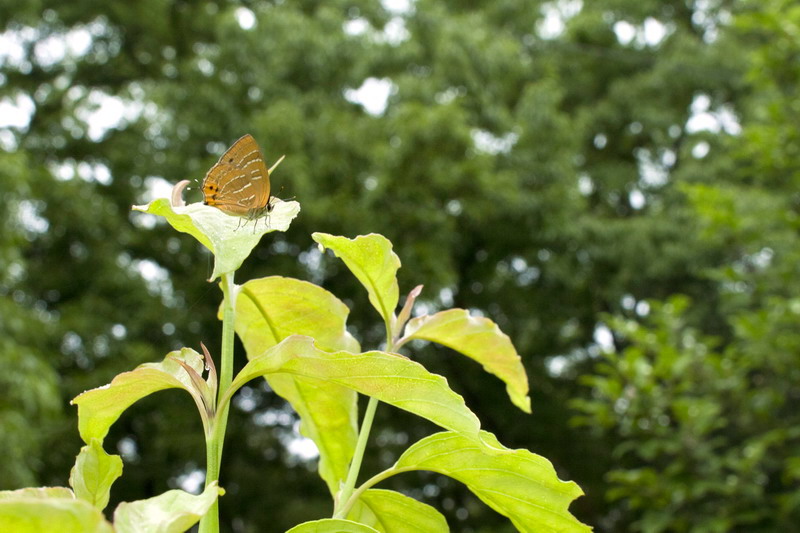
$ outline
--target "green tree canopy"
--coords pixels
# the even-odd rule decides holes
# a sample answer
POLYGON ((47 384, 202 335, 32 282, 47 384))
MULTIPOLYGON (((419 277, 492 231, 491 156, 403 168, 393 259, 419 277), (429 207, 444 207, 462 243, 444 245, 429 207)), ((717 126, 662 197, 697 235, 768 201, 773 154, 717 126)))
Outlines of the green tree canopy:
MULTIPOLYGON (((272 178, 275 195, 298 199, 303 210, 287 234, 263 240, 241 271, 242 279, 280 274, 315 281, 350 299, 352 331, 366 349, 379 347, 384 332, 368 314, 369 303, 338 263, 321 256, 310 236, 314 231, 353 236, 376 231, 390 238, 403 261, 399 297, 419 283, 426 286, 419 300, 431 312, 454 305, 490 315, 515 343, 530 377, 532 416, 522 415, 508 403, 503 384, 433 345, 424 350, 425 366, 446 375, 487 427, 508 445, 540 452, 588 493, 572 507, 579 519, 602 530, 644 529, 661 500, 643 498, 632 472, 654 467, 657 480, 683 450, 673 447, 658 453, 659 465, 620 458, 620 447, 662 440, 654 430, 632 440, 610 396, 579 385, 607 349, 622 363, 641 341, 607 327, 641 321, 656 334, 675 321, 709 345, 710 365, 738 365, 732 390, 714 381, 696 394, 703 405, 718 404, 727 417, 757 407, 789 410, 796 393, 790 370, 796 357, 793 323, 798 161, 797 100, 798 9, 790 0, 697 2, 648 0, 441 2, 293 1, 271 2, 64 2, 1 2, 0 103, 0 121, 0 314, 0 359, 4 367, 0 447, 10 459, 0 466, 0 488, 64 483, 80 444, 67 400, 140 363, 161 360, 168 351, 206 341, 213 354, 219 326, 208 257, 192 239, 177 237, 154 219, 129 210, 180 179, 200 180, 222 151, 245 132, 253 134, 270 160, 288 155, 272 178), (679 316, 653 311, 679 293, 690 301, 679 316), (386 106, 365 106, 365 86, 388 91, 386 106), (576 397, 594 403, 593 415, 569 405, 576 397), (578 413, 593 430, 566 423, 578 413), (767 364, 762 394, 756 378, 767 364)), ((297 442, 296 418, 266 387, 247 386, 236 397, 223 485, 231 496, 221 501, 222 520, 238 531, 282 530, 315 515, 326 489, 290 445, 297 442), (292 494, 260 490, 276 478, 294 488, 292 494)), ((117 424, 109 437, 132 467, 111 494, 112 502, 141 499, 193 480, 202 458, 197 422, 149 409, 145 401, 117 424)), ((431 475, 420 499, 442 503, 454 530, 464 516, 494 532, 501 519, 448 482, 431 475)), ((797 515, 788 456, 778 453, 766 479, 783 474, 780 488, 758 492, 765 516, 719 523, 776 526, 797 515)), ((791 417, 772 415, 749 424, 744 417, 725 439, 744 434, 772 450, 789 450, 791 417)), ((384 452, 371 460, 385 467, 397 460, 397 443, 413 442, 431 431, 393 413, 377 438, 384 452)), ((701 510, 729 517, 747 511, 734 500, 709 499, 701 492, 664 527, 679 529, 701 510)), ((656 343, 651 356, 694 354, 683 338, 667 337, 656 343)), ((729 456, 703 439, 696 458, 729 456)), ((677 472, 691 481, 718 475, 686 466, 677 472)))

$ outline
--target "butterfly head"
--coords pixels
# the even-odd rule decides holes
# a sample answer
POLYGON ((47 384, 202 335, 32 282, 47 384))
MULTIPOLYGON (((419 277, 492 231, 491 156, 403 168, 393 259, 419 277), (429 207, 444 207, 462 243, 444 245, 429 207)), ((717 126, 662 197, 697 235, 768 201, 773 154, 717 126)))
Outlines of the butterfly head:
POLYGON ((206 205, 215 205, 216 201, 216 197, 219 190, 219 186, 215 183, 208 180, 205 180, 202 186, 202 189, 204 197, 203 203, 206 205))

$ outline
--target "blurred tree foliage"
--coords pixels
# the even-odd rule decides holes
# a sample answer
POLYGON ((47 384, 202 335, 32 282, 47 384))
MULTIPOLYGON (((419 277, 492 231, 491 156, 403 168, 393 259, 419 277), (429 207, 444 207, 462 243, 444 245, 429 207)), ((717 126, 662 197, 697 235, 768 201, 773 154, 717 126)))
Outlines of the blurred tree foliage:
MULTIPOLYGON (((508 404, 502 385, 442 350, 423 346, 414 356, 447 378, 503 443, 540 452, 588 493, 573 506, 581 520, 603 530, 784 529, 797 522, 797 408, 797 218, 800 12, 791 0, 728 0, 458 1, 372 2, 361 0, 62 2, 0 2, 3 33, 0 69, 0 102, 30 111, 30 121, 0 128, 0 360, 4 367, 0 416, 0 489, 36 484, 64 484, 79 444, 70 398, 141 362, 157 360, 173 348, 206 342, 216 354, 218 289, 206 283, 209 259, 197 246, 151 219, 130 213, 130 204, 146 202, 165 182, 201 178, 226 146, 247 131, 256 136, 269 160, 288 154, 272 178, 276 195, 297 197, 304 209, 288 233, 265 240, 239 274, 239 280, 275 274, 314 280, 345 299, 353 310, 352 328, 369 348, 382 336, 356 283, 312 246, 310 232, 386 234, 403 262, 401 289, 423 282, 426 307, 455 304, 488 314, 514 339, 531 377, 534 416, 527 417, 508 404), (356 91, 368 79, 391 90, 386 109, 368 113, 356 91), (594 390, 579 384, 587 374, 594 390)), ((296 420, 279 399, 255 383, 241 392, 231 421, 223 471, 222 521, 233 531, 281 531, 304 519, 331 513, 322 482, 291 446, 296 442, 296 420)), ((174 396, 174 411, 156 410, 145 401, 116 424, 112 437, 126 461, 126 472, 111 494, 115 501, 143 498, 194 479, 204 460, 200 426, 187 399, 174 396)), ((510 526, 448 480, 424 475, 396 482, 445 511, 454 531, 500 531, 510 526)), ((373 462, 392 463, 401 447, 431 429, 384 407, 373 462)))
POLYGON ((679 184, 697 221, 697 235, 707 248, 722 251, 722 260, 705 271, 706 279, 713 281, 721 327, 711 337, 705 316, 693 316, 698 303, 678 295, 653 306, 648 317, 611 317, 609 321, 624 350, 605 353, 594 374, 581 379, 593 388, 592 397, 573 400, 581 414, 573 421, 591 428, 597 438, 611 438, 614 465, 608 474, 608 498, 616 504, 605 519, 639 531, 795 531, 800 517, 800 464, 795 453, 800 443, 800 381, 798 320, 800 313, 797 285, 800 257, 797 245, 800 165, 800 139, 797 132, 800 68, 800 5, 780 0, 739 15, 731 26, 732 33, 751 46, 747 79, 753 90, 736 104, 742 126, 741 134, 723 140, 717 169, 693 164, 690 173, 706 177, 679 184))

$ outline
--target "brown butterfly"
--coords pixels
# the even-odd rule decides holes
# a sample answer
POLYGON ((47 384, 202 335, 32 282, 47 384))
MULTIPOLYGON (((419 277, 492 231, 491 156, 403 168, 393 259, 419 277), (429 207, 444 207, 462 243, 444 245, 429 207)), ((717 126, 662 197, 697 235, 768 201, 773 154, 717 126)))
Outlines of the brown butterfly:
POLYGON ((281 157, 271 168, 267 170, 260 148, 253 137, 248 134, 240 138, 223 154, 219 160, 207 173, 202 184, 205 205, 213 206, 228 214, 243 217, 251 220, 256 219, 272 210, 270 190, 270 174, 286 156, 281 157))

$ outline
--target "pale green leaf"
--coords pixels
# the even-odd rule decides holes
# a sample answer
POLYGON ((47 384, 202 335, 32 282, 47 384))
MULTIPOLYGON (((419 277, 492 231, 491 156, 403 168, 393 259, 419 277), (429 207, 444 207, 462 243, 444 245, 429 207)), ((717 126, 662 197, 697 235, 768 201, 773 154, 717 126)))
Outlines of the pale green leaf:
POLYGON ((168 223, 178 231, 190 234, 213 253, 215 258, 214 268, 209 281, 238 269, 264 234, 276 231, 286 231, 292 221, 300 211, 300 204, 295 201, 283 201, 274 197, 271 212, 254 220, 229 215, 216 208, 198 202, 183 206, 173 206, 168 198, 159 198, 146 205, 140 206, 132 206, 134 210, 165 217, 168 223))
POLYGON ((405 330, 403 342, 412 339, 422 339, 444 345, 482 364, 486 371, 497 376, 506 383, 508 394, 514 404, 525 412, 531 413, 528 380, 524 367, 509 337, 503 333, 495 323, 487 318, 470 316, 467 310, 459 309, 451 309, 431 315, 426 315, 410 320, 405 330))
POLYGON ((377 351, 355 354, 347 352, 327 352, 316 347, 311 338, 293 335, 249 362, 234 380, 230 390, 234 391, 255 377, 276 373, 284 373, 307 378, 326 380, 354 390, 423 417, 445 428, 476 437, 479 430, 479 420, 464 404, 463 398, 450 389, 445 378, 428 372, 423 366, 400 355, 377 351))
POLYGON ((0 491, 0 500, 5 499, 36 498, 46 499, 49 498, 61 498, 74 499, 75 495, 71 489, 66 487, 27 487, 21 489, 5 491, 0 491))
POLYGON ((124 502, 118 505, 114 513, 114 528, 117 533, 182 533, 191 527, 201 519, 223 491, 213 482, 200 495, 193 495, 181 490, 171 490, 152 498, 128 503, 124 502))
POLYGON ((359 236, 353 239, 316 232, 311 237, 323 247, 332 250, 336 256, 340 258, 367 290, 370 302, 381 315, 386 324, 391 324, 394 317, 394 312, 399 300, 399 290, 396 275, 397 271, 400 267, 400 260, 392 250, 392 243, 382 235, 374 234, 359 236))
POLYGON ((552 532, 586 532, 592 529, 577 520, 568 510, 570 503, 584 492, 573 482, 566 482, 559 480, 551 463, 544 458, 524 449, 511 450, 502 446, 492 434, 482 430, 479 441, 451 432, 437 433, 419 441, 404 452, 392 469, 397 470, 429 470, 449 476, 463 483, 485 503, 508 518, 521 531, 552 532))
POLYGON ((103 440, 112 424, 116 421, 124 410, 137 401, 155 392, 171 388, 182 388, 191 394, 200 408, 202 401, 187 372, 180 364, 178 359, 202 374, 204 366, 203 357, 193 350, 185 348, 169 353, 161 363, 146 363, 139 366, 134 370, 117 375, 110 384, 87 391, 74 398, 71 403, 78 406, 79 432, 84 442, 89 443, 93 439, 103 440))
POLYGON ((287 531, 287 533, 381 533, 376 530, 368 526, 347 520, 337 519, 324 519, 315 521, 306 522, 294 527, 287 531))
POLYGON ((114 533, 113 527, 106 520, 102 512, 91 504, 83 500, 71 498, 43 497, 41 493, 37 496, 7 497, 0 497, 0 532, 19 533, 40 533, 47 532, 70 533, 114 533))
POLYGON ((369 489, 362 494, 348 515, 348 519, 372 526, 382 533, 409 533, 428 532, 447 533, 449 528, 444 516, 431 506, 398 492, 379 489, 369 489))
POLYGON ((117 455, 110 455, 105 452, 99 440, 93 439, 90 443, 83 447, 76 459, 76 463, 71 471, 69 482, 74 491, 77 498, 85 500, 101 510, 105 508, 109 500, 111 486, 117 478, 121 476, 123 468, 122 459, 117 455))
MULTIPOLYGON (((236 302, 235 329, 243 343, 249 359, 254 358, 292 334, 306 335, 314 338, 318 347, 328 351, 360 351, 359 344, 345 329, 349 309, 331 293, 316 285, 304 281, 276 276, 249 281, 242 286, 236 302)), ((341 483, 346 477, 357 439, 357 394, 352 390, 334 383, 286 374, 271 374, 266 377, 272 389, 290 403, 301 418, 301 433, 314 441, 320 453, 319 472, 332 494, 338 492, 341 483)))

